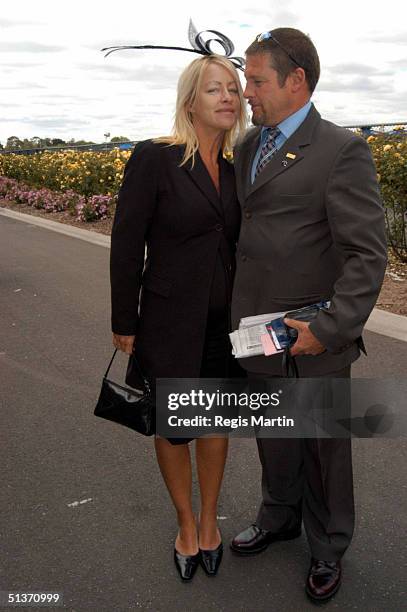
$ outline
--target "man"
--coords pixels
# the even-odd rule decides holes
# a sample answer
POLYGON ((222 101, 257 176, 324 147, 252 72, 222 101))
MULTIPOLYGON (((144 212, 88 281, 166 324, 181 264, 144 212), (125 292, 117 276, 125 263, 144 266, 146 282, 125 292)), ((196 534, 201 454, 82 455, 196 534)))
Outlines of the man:
MULTIPOLYGON (((378 296, 386 265, 386 247, 383 210, 381 205, 374 164, 367 144, 362 138, 321 118, 310 99, 319 78, 319 58, 313 42, 297 29, 279 28, 257 37, 247 50, 245 95, 252 109, 254 127, 236 148, 235 161, 239 199, 242 207, 242 224, 237 253, 237 266, 232 305, 234 329, 242 317, 280 311, 287 311, 326 299, 332 300, 329 309, 320 311, 311 323, 287 320, 287 324, 298 329, 298 338, 291 350, 301 377, 350 378, 350 364, 358 358, 363 347, 361 332, 378 296)), ((354 526, 353 486, 350 439, 269 439, 257 439, 263 473, 262 484, 263 500, 255 523, 234 538, 230 546, 236 553, 247 555, 262 551, 272 542, 299 537, 303 520, 312 556, 306 587, 307 594, 316 601, 329 599, 339 588, 341 581, 341 559, 350 543, 354 526)), ((253 357, 240 360, 251 378, 282 376, 281 354, 269 357, 253 357)))

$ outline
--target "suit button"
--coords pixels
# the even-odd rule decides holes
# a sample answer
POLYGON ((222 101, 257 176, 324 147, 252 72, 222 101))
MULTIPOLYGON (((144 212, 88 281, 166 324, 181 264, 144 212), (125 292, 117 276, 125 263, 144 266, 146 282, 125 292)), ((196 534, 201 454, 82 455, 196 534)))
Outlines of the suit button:
POLYGON ((247 261, 247 256, 246 255, 242 255, 241 258, 242 261, 247 261))
POLYGON ((220 232, 223 231, 223 226, 221 224, 217 224, 215 227, 216 231, 220 232))
POLYGON ((246 219, 250 219, 252 217, 252 213, 250 212, 245 212, 245 217, 246 219))

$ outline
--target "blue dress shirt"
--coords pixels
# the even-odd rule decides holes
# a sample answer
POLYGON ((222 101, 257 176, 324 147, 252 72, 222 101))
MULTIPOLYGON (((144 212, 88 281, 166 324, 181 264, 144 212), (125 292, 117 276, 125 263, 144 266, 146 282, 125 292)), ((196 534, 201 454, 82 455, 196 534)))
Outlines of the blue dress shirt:
MULTIPOLYGON (((281 122, 276 126, 281 130, 275 141, 277 151, 282 147, 286 140, 295 132, 305 119, 312 105, 311 101, 308 101, 304 106, 281 122)), ((251 181, 253 184, 255 177, 255 172, 258 160, 260 156, 261 150, 267 137, 267 126, 263 126, 261 131, 259 145, 253 161, 251 172, 251 181)))

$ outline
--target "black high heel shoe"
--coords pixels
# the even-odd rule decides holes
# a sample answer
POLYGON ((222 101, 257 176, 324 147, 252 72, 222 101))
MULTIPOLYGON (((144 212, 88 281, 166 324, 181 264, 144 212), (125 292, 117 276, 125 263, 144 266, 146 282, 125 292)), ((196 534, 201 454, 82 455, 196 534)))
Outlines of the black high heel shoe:
POLYGON ((183 581, 191 581, 198 567, 200 558, 200 551, 194 555, 184 555, 180 553, 174 548, 174 560, 175 564, 180 576, 183 581))
POLYGON ((209 576, 216 576, 222 559, 223 553, 223 547, 222 540, 216 549, 210 550, 199 549, 200 559, 201 565, 205 572, 209 576))

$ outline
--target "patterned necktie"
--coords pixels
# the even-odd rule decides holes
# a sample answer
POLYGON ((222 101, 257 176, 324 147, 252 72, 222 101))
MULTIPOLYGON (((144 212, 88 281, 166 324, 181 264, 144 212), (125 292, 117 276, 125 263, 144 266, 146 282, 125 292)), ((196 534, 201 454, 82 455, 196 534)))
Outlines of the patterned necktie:
POLYGON ((268 134, 266 139, 262 147, 258 161, 256 167, 255 174, 255 178, 256 178, 273 156, 277 150, 275 141, 279 134, 281 133, 278 127, 268 128, 268 134))

